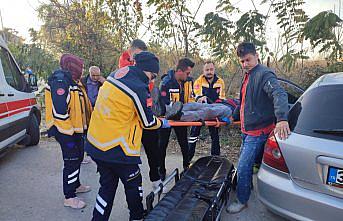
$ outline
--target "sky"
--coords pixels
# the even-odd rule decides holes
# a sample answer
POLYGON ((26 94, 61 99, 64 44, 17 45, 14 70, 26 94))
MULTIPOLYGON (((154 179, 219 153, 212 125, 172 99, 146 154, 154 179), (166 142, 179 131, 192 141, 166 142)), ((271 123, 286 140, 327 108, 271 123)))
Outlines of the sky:
MULTIPOLYGON (((38 30, 42 23, 38 18, 36 10, 41 2, 46 0, 0 0, 0 9, 2 16, 3 26, 13 28, 18 31, 21 36, 28 40, 29 40, 29 34, 28 30, 31 28, 38 30)), ((305 0, 304 10, 310 18, 312 17, 321 11, 328 10, 333 10, 336 4, 336 9, 338 8, 339 0, 305 0)), ((216 4, 214 0, 205 0, 203 6, 200 10, 196 18, 198 22, 203 23, 204 18, 207 13, 215 10, 216 4)), ((251 5, 251 0, 231 0, 232 4, 237 7, 243 12, 245 12, 254 9, 252 3, 251 5)), ((271 33, 271 39, 267 39, 268 45, 272 48, 271 42, 277 37, 278 30, 273 27, 276 27, 276 22, 275 18, 270 18, 267 31, 271 33)), ((268 9, 267 5, 259 5, 260 0, 254 0, 255 4, 259 10, 265 13, 268 9)), ((200 0, 193 0, 192 3, 195 9, 200 0)), ((343 0, 341 0, 342 8, 343 13, 343 0)), ((0 28, 1 30, 1 23, 0 28)))

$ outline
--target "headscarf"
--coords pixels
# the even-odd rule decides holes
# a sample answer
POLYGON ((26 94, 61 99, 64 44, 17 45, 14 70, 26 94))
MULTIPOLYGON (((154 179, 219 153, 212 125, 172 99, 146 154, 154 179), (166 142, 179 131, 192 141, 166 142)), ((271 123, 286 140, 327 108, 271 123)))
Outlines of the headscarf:
POLYGON ((72 79, 76 81, 80 80, 82 74, 83 68, 84 63, 82 59, 75 55, 71 54, 63 54, 61 57, 60 62, 60 66, 62 70, 66 70, 70 72, 72 76, 72 79))

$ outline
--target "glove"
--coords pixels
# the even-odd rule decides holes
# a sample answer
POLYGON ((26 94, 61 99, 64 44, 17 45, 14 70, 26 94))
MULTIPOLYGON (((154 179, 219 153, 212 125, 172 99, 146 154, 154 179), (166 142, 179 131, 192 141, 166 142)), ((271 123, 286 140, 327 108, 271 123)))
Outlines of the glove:
POLYGON ((167 119, 162 119, 161 122, 162 120, 162 124, 161 128, 166 128, 164 129, 169 128, 171 127, 167 119))
POLYGON ((226 125, 230 125, 231 123, 231 121, 229 117, 224 117, 219 120, 228 124, 226 125))

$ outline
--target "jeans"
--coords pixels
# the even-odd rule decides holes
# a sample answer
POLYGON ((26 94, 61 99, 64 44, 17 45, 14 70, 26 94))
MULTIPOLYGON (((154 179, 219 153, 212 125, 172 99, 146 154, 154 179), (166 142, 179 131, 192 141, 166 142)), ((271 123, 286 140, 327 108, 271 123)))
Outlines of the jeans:
POLYGON ((246 204, 249 199, 251 192, 251 186, 253 174, 253 165, 263 150, 268 137, 268 135, 252 136, 244 134, 242 136, 242 142, 241 151, 238 164, 237 173, 238 174, 237 181, 237 198, 241 204, 246 204))

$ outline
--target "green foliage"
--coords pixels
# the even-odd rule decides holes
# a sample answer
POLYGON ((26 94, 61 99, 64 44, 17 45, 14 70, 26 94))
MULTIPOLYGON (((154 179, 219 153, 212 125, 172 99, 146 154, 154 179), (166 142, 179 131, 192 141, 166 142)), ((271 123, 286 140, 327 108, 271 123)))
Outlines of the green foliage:
POLYGON ((229 54, 234 47, 235 42, 234 40, 234 36, 231 30, 235 27, 233 22, 221 16, 217 13, 209 12, 205 17, 204 24, 199 30, 198 36, 202 36, 204 42, 208 42, 212 51, 213 56, 217 57, 219 59, 227 59, 229 54))
POLYGON ((234 34, 235 38, 239 41, 248 41, 253 43, 257 46, 261 47, 266 44, 264 33, 266 16, 262 15, 262 14, 255 10, 244 13, 236 23, 237 28, 234 34))
POLYGON ((36 37, 36 32, 30 28, 30 34, 32 38, 32 43, 30 44, 24 43, 24 39, 18 36, 18 32, 12 29, 5 28, 0 34, 4 36, 10 50, 19 66, 24 71, 27 67, 31 67, 31 68, 38 77, 41 77, 46 79, 49 74, 58 66, 58 61, 54 55, 45 49, 40 44, 36 42, 37 38, 36 37))
POLYGON ((44 3, 38 8, 39 16, 44 23, 38 36, 41 42, 48 42, 49 49, 57 54, 64 53, 72 53, 84 58, 86 66, 93 65, 99 66, 103 72, 108 73, 112 71, 116 68, 118 59, 120 54, 133 39, 137 37, 138 29, 143 19, 141 5, 139 1, 127 0, 99 0, 93 1, 89 0, 81 1, 76 1, 68 0, 61 3, 57 0, 51 0, 47 3, 44 3))
POLYGON ((148 18, 150 25, 153 36, 153 40, 158 43, 163 45, 168 48, 172 52, 176 52, 176 56, 180 57, 182 55, 186 57, 190 55, 195 56, 198 52, 198 46, 197 42, 195 38, 196 29, 200 25, 194 20, 201 6, 204 1, 200 1, 196 10, 192 12, 189 5, 190 1, 188 0, 149 0, 146 5, 155 9, 154 10, 151 15, 148 16, 148 18), (182 50, 184 52, 181 54, 182 50))
POLYGON ((335 13, 328 11, 323 11, 318 14, 307 22, 305 26, 303 31, 303 35, 305 39, 309 39, 312 46, 314 48, 321 46, 319 53, 330 51, 329 60, 336 60, 339 58, 343 58, 343 46, 342 48, 343 41, 338 37, 340 33, 339 32, 342 31, 342 20, 335 13), (338 34, 335 33, 335 27, 338 30, 338 34))
POLYGON ((31 67, 31 68, 37 76, 46 79, 58 66, 58 60, 53 55, 42 48, 38 45, 34 44, 16 44, 10 43, 9 48, 22 70, 25 70, 26 67, 31 67))
POLYGON ((332 64, 331 64, 327 67, 325 68, 325 72, 329 73, 342 72, 343 72, 343 62, 336 62, 332 64))
POLYGON ((294 66, 299 58, 304 59, 307 57, 303 55, 304 50, 302 49, 303 39, 301 37, 303 27, 308 18, 304 11, 301 7, 303 6, 304 2, 303 0, 280 0, 272 3, 274 13, 276 13, 277 23, 282 31, 281 38, 279 43, 285 51, 279 60, 283 65, 288 73, 294 66), (301 48, 301 50, 297 50, 297 48, 301 48))

